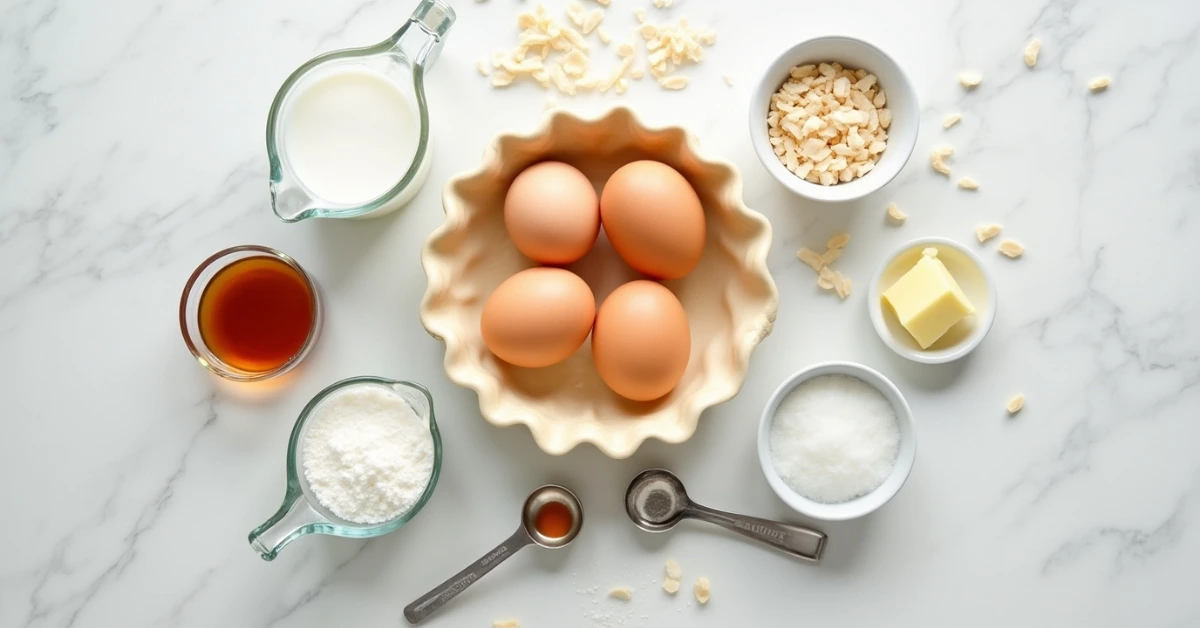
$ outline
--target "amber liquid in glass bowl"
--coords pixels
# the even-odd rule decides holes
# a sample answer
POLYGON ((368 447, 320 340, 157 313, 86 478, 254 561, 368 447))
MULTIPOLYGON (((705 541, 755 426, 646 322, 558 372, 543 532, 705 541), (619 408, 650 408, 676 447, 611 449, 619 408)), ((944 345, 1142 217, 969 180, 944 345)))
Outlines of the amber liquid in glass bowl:
POLYGON ((238 369, 253 372, 269 371, 280 367, 298 353, 305 344, 314 320, 313 295, 306 280, 292 267, 280 260, 267 257, 251 257, 234 262, 217 273, 202 293, 199 308, 199 330, 205 343, 215 356, 223 362, 238 369))
POLYGON ((318 337, 322 321, 322 308, 316 283, 291 257, 268 247, 244 245, 217 252, 198 267, 186 284, 180 304, 180 323, 185 342, 200 364, 222 377, 237 381, 256 381, 278 376, 288 371, 305 357, 318 337))

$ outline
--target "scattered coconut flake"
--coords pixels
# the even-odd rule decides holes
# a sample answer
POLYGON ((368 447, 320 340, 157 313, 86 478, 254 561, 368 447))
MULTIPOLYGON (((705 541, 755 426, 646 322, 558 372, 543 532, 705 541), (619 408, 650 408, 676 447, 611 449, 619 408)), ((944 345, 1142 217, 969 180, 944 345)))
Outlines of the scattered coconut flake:
POLYGON ((1002 226, 1000 224, 993 223, 989 224, 979 225, 975 228, 975 234, 979 242, 982 243, 999 235, 1002 230, 1002 226))
POLYGON ((982 80, 982 76, 980 72, 976 70, 964 70, 958 74, 958 80, 961 86, 966 89, 973 89, 979 85, 982 80))
POLYGON ((821 259, 824 265, 829 265, 836 261, 840 258, 842 251, 840 248, 831 248, 821 255, 821 259))
POLYGON ((587 16, 587 10, 577 1, 568 2, 566 9, 567 18, 578 27, 582 25, 587 16))
POLYGON ((485 76, 489 76, 491 71, 490 64, 488 59, 489 58, 485 57, 480 59, 477 63, 477 68, 481 75, 485 76))
MULTIPOLYGON (((588 13, 580 26, 583 34, 590 34, 601 22, 604 16, 602 9, 594 9, 588 13)), ((605 38, 601 37, 602 41, 605 38)))
POLYGON ((1036 64, 1041 47, 1040 39, 1034 38, 1025 46, 1023 53, 1023 57, 1025 64, 1032 69, 1036 64))
POLYGON ((958 180, 957 185, 960 188, 966 190, 977 190, 979 187, 979 183, 974 179, 970 177, 963 177, 958 180))
POLYGON ((820 288, 827 290, 833 290, 839 281, 840 274, 826 266, 820 269, 817 283, 820 288))
POLYGON ((691 27, 686 18, 682 18, 675 24, 665 24, 643 23, 637 31, 645 42, 647 60, 651 73, 658 77, 666 76, 685 64, 699 64, 704 58, 704 46, 712 46, 715 42, 715 32, 710 29, 696 29, 691 27))
POLYGON ((1106 76, 1100 76, 1091 80, 1088 84, 1088 88, 1093 92, 1105 91, 1111 83, 1111 78, 1106 76))
POLYGON ((668 559, 664 565, 665 574, 668 579, 679 580, 682 576, 681 566, 673 559, 668 559))
POLYGON ((728 74, 724 74, 722 77, 724 81, 727 85, 731 87, 735 84, 732 76, 728 74))
POLYGON ((891 202, 886 206, 887 216, 892 222, 898 224, 903 223, 908 217, 906 213, 901 210, 895 202, 891 202))
POLYGON ((680 587, 680 581, 675 579, 668 578, 663 581, 663 590, 669 594, 673 595, 679 591, 680 587))
MULTIPOLYGON (((622 95, 628 88, 628 81, 623 80, 637 51, 633 42, 622 43, 616 50, 621 58, 620 69, 606 77, 607 70, 597 70, 591 66, 590 47, 585 37, 594 32, 603 46, 612 43, 612 33, 602 24, 605 14, 601 8, 587 9, 576 0, 566 5, 566 22, 556 21, 543 4, 517 15, 517 25, 520 30, 515 49, 494 51, 489 65, 479 63, 480 72, 490 77, 494 87, 505 87, 527 76, 543 87, 569 95, 594 89, 603 93, 611 89, 622 95), (586 75, 590 70, 596 76, 595 83, 586 75)), ((644 23, 645 11, 638 8, 635 13, 643 24, 636 32, 645 40, 645 49, 651 70, 664 89, 679 90, 687 85, 688 78, 672 74, 682 65, 699 63, 704 57, 703 47, 713 45, 716 35, 711 29, 690 27, 685 17, 674 24, 661 25, 644 23)), ((640 68, 631 78, 640 78, 645 71, 640 68)), ((608 6, 608 0, 596 0, 603 6, 608 6)))
POLYGON ((629 601, 632 597, 632 590, 627 587, 614 587, 609 592, 609 597, 624 601, 629 601))
POLYGON ((941 174, 948 176, 951 174, 951 170, 943 161, 954 154, 954 149, 947 145, 941 145, 934 148, 931 153, 930 162, 934 170, 941 174))
POLYGON ((830 238, 827 243, 827 248, 832 249, 841 249, 846 247, 852 237, 847 233, 843 232, 830 238))
POLYGON ((1015 259, 1021 256, 1025 250, 1023 246, 1017 242, 1012 240, 1003 240, 996 250, 1002 254, 1012 259, 1015 259))
POLYGON ((704 605, 709 601, 711 594, 711 584, 707 577, 699 577, 695 583, 694 588, 695 597, 700 604, 704 605))
POLYGON ((660 78, 659 81, 660 85, 666 89, 677 90, 685 88, 688 84, 688 78, 681 76, 676 75, 660 78))
POLYGON ((943 120, 942 124, 944 129, 948 129, 950 128, 962 120, 962 115, 957 113, 953 113, 946 116, 943 120))
POLYGON ((644 23, 646 17, 646 13, 644 9, 640 8, 634 8, 634 15, 638 23, 644 23))
POLYGON ((809 266, 815 271, 819 272, 825 263, 821 255, 806 247, 797 251, 797 258, 799 259, 809 266))
POLYGON ((851 292, 852 284, 851 280, 847 277, 838 272, 835 271, 836 277, 834 288, 838 296, 843 300, 847 298, 851 292))
POLYGON ((493 622, 493 628, 520 628, 520 625, 518 621, 514 619, 509 619, 505 620, 498 620, 493 622))
POLYGON ((1019 393, 1008 401, 1005 407, 1007 411, 1010 415, 1018 413, 1025 406, 1025 396, 1023 393, 1019 393))

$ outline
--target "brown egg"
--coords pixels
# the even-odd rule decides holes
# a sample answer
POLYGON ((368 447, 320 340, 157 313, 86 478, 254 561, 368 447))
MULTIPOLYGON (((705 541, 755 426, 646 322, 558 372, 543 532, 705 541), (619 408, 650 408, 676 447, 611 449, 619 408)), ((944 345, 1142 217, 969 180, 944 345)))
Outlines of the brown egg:
POLYGON ((690 329, 683 306, 669 289, 653 281, 639 280, 624 284, 609 295, 600 306, 592 333, 593 361, 602 380, 617 394, 634 401, 647 401, 657 399, 667 394, 678 384, 686 369, 690 356, 690 329))
POLYGON ((601 220, 608 238, 619 255, 633 268, 650 276, 663 279, 677 279, 690 273, 699 263, 705 243, 705 217, 698 195, 684 177, 670 166, 654 161, 637 161, 625 165, 612 174, 604 186, 600 201, 601 220))
POLYGON ((507 192, 504 205, 504 221, 509 236, 518 249, 529 258, 542 264, 561 265, 576 261, 586 255, 596 240, 600 225, 597 195, 591 182, 576 168, 562 162, 542 162, 525 169, 514 180, 507 192))
POLYGON ((581 346, 589 334, 595 315, 595 298, 586 283, 570 271, 556 268, 536 267, 517 273, 498 286, 488 299, 482 311, 480 327, 484 343, 501 360, 521 367, 540 367, 552 365, 566 359, 581 346))

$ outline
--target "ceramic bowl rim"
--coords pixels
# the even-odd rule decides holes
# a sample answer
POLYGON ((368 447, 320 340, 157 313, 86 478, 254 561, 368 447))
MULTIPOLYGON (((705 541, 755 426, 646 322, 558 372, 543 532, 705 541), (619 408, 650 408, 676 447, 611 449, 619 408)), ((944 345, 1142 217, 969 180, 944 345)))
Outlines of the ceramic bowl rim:
MULTIPOLYGON (((755 154, 764 167, 779 183, 798 196, 818 202, 840 203, 858 200, 883 188, 901 172, 911 157, 916 145, 921 118, 919 99, 911 79, 900 64, 882 48, 866 40, 849 35, 836 34, 813 37, 799 42, 777 54, 761 74, 751 95, 749 107, 749 128, 751 141, 755 154), (901 78, 900 85, 887 87, 889 100, 897 96, 912 105, 911 128, 906 127, 902 132, 894 133, 889 129, 888 151, 900 151, 902 157, 886 170, 874 170, 860 178, 830 186, 824 186, 803 180, 786 169, 779 161, 769 144, 764 110, 780 85, 768 80, 785 66, 790 67, 811 57, 806 53, 832 41, 845 42, 864 49, 901 78)), ((867 69, 877 74, 878 69, 867 69)))
POLYGON ((817 519, 828 521, 842 521, 858 518, 874 512, 891 500, 906 483, 915 462, 917 447, 916 424, 909 404, 895 384, 879 372, 860 363, 845 361, 825 361, 808 366, 790 375, 772 393, 760 417, 757 438, 757 451, 762 472, 770 487, 781 500, 798 513, 817 519), (770 451, 770 427, 779 404, 785 396, 802 383, 819 376, 838 374, 856 377, 880 391, 893 407, 900 427, 901 438, 897 460, 889 477, 880 487, 871 492, 846 502, 828 504, 807 498, 787 485, 774 467, 770 451), (893 477, 900 477, 899 481, 892 481, 893 477))
POLYGON ((885 256, 873 275, 867 291, 868 310, 872 325, 879 338, 896 354, 911 361, 924 364, 942 364, 959 360, 974 351, 989 333, 994 323, 998 309, 998 292, 993 274, 977 253, 962 243, 943 237, 924 237, 907 241, 885 256), (914 349, 901 344, 888 329, 880 299, 881 290, 879 285, 886 270, 896 258, 912 249, 931 245, 938 245, 953 249, 963 254, 976 266, 987 285, 988 307, 979 315, 979 323, 968 339, 948 350, 931 353, 914 349))

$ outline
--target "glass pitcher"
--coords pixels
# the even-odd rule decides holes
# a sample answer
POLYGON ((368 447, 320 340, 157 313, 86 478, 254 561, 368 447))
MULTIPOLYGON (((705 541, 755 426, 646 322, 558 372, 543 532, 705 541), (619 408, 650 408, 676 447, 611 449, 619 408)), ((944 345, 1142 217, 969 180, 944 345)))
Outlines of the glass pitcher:
POLYGON ((284 222, 294 222, 312 217, 349 218, 376 217, 398 209, 410 200, 423 184, 429 169, 431 147, 429 141, 429 117, 424 88, 425 75, 436 59, 455 17, 453 9, 441 0, 422 0, 405 25, 388 39, 373 46, 333 51, 317 56, 298 68, 287 78, 274 98, 267 121, 266 139, 270 168, 270 186, 273 211, 284 222), (410 107, 415 149, 411 162, 390 189, 364 202, 344 202, 324 197, 298 176, 293 159, 289 154, 289 114, 299 95, 322 79, 346 70, 363 72, 382 77, 397 88, 410 107))

